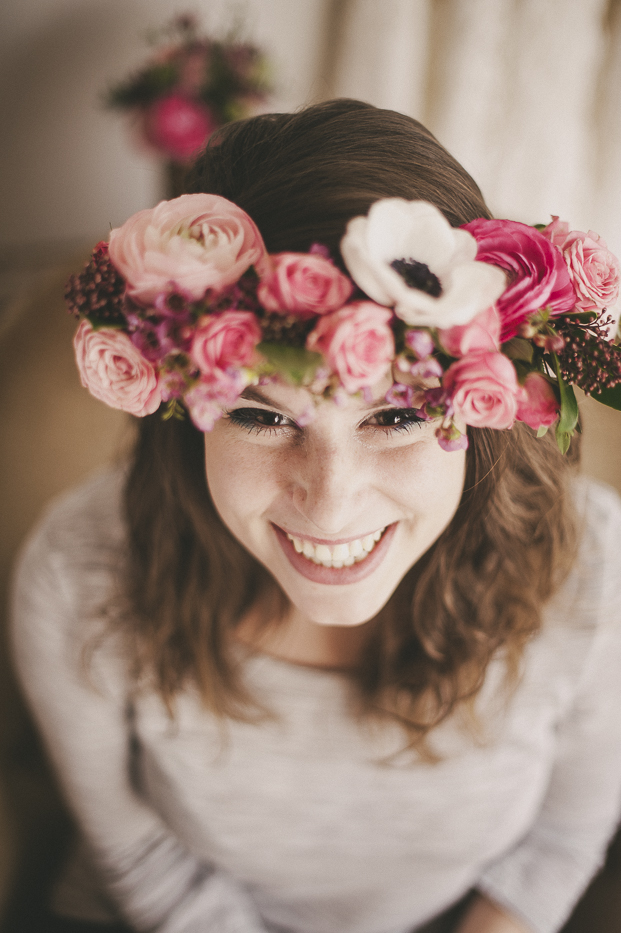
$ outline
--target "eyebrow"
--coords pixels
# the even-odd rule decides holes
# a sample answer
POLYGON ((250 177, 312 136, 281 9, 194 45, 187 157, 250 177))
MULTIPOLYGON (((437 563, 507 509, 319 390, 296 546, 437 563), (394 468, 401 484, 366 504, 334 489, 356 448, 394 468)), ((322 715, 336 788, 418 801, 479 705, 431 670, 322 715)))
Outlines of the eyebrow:
MULTIPOLYGON (((276 408, 294 417, 294 415, 288 407, 278 402, 271 399, 259 389, 253 386, 249 386, 241 393, 240 398, 259 403, 272 408, 276 408)), ((375 402, 365 406, 365 411, 372 412, 385 408, 392 408, 399 409, 400 406, 392 405, 383 397, 375 402)))

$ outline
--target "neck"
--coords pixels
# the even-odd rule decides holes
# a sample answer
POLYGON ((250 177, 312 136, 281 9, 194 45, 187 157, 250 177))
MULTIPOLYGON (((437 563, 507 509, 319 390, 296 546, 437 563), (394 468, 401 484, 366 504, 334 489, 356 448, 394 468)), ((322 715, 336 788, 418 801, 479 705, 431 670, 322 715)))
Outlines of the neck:
POLYGON ((357 666, 374 627, 374 621, 351 627, 337 626, 325 626, 306 619, 292 606, 282 621, 265 625, 265 619, 255 609, 248 613, 236 629, 235 638, 256 650, 289 662, 307 666, 341 670, 352 670, 357 666))

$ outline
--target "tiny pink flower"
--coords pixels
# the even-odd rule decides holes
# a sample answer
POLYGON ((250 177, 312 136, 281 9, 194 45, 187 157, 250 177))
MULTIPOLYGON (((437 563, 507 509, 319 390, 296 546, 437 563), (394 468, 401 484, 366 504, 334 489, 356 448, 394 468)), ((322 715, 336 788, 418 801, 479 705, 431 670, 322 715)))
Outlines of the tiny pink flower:
POLYGON ((496 351, 500 349, 500 341, 501 323, 499 314, 495 306, 490 306, 488 309, 478 314, 468 324, 456 326, 449 329, 442 329, 438 331, 440 341, 449 355, 454 357, 460 358, 475 352, 496 351))
POLYGON ((320 318, 315 328, 307 337, 307 349, 322 353, 332 370, 336 372, 347 393, 353 393, 365 386, 371 386, 378 382, 389 370, 394 354, 394 339, 390 324, 392 313, 386 308, 369 301, 358 301, 345 306, 320 318))
POLYGON ((456 419, 474 427, 484 427, 498 429, 509 429, 516 418, 518 399, 521 390, 517 381, 515 368, 509 359, 501 353, 488 351, 473 354, 452 364, 444 375, 443 386, 456 419))
POLYGON ((603 239, 594 232, 571 231, 567 223, 561 221, 554 215, 553 220, 542 232, 561 252, 565 261, 577 295, 576 310, 585 311, 599 311, 613 308, 618 300, 619 292, 620 268, 618 258, 609 251, 603 239))
POLYGON ((479 218, 463 226, 475 237, 477 244, 477 260, 500 267, 508 274, 508 285, 496 302, 502 324, 501 341, 505 342, 516 334, 521 324, 532 314, 544 308, 549 308, 553 316, 568 312, 574 308, 576 297, 567 268, 560 253, 547 238, 534 228, 515 221, 479 218))
POLYGON ((220 292, 237 282, 249 267, 265 261, 266 251, 259 230, 249 216, 235 204, 219 196, 206 194, 190 194, 159 203, 155 208, 141 211, 131 217, 119 228, 112 230, 109 242, 109 255, 114 266, 127 282, 127 292, 138 304, 151 305, 162 292, 169 293, 173 283, 193 300, 200 300, 208 289, 220 292))
POLYGON ((439 361, 434 356, 427 359, 418 361, 410 366, 410 374, 418 379, 425 381, 442 378, 443 372, 443 368, 439 361))
POLYGON ((184 401, 194 425, 202 432, 211 432, 216 422, 223 414, 223 409, 213 397, 208 386, 200 382, 185 394, 184 401))
POLYGON ((82 320, 74 338, 76 360, 82 384, 95 397, 112 407, 140 417, 153 413, 160 406, 161 394, 158 377, 155 369, 134 346, 127 334, 120 330, 103 328, 95 330, 88 321, 82 320))
POLYGON ((319 254, 285 253, 270 256, 269 270, 262 277, 257 292, 258 299, 266 310, 285 314, 290 313, 306 317, 325 313, 336 310, 346 302, 353 290, 353 283, 335 267, 330 260, 319 254))
POLYGON ((175 161, 186 162, 192 159, 204 145, 216 126, 212 113, 204 103, 183 93, 173 92, 154 101, 146 111, 144 123, 144 131, 147 141, 157 150, 175 161))
POLYGON ((419 360, 425 359, 433 353, 435 346, 432 338, 428 331, 414 328, 406 330, 405 339, 406 345, 412 350, 419 360))
POLYGON ((253 360, 257 343, 261 340, 261 331, 254 313, 243 311, 226 311, 217 315, 206 315, 200 320, 195 332, 190 353, 192 360, 203 374, 210 375, 216 370, 225 370, 249 365, 253 360))
POLYGON ((527 376, 523 385, 523 391, 518 400, 517 411, 516 415, 517 419, 529 425, 532 429, 537 430, 541 427, 549 427, 557 418, 560 406, 558 400, 550 382, 542 374, 531 372, 527 376))
POLYGON ((460 450, 466 450, 468 447, 468 439, 467 434, 459 431, 455 424, 451 422, 447 425, 441 425, 436 431, 436 437, 441 448, 447 452, 452 452, 460 450))

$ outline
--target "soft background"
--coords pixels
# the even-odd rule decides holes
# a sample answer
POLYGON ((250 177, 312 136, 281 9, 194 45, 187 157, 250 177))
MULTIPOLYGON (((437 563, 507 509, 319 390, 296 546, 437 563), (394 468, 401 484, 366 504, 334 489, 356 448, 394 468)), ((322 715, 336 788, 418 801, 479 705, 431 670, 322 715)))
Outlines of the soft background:
MULTIPOLYGON (((133 146, 125 119, 100 107, 102 91, 142 63, 146 55, 145 33, 179 12, 195 11, 209 30, 222 34, 237 16, 246 38, 262 45, 271 57, 276 89, 268 109, 288 110, 332 96, 351 96, 403 111, 423 121, 478 180, 494 213, 531 223, 547 220, 553 211, 579 229, 594 228, 621 255, 621 0, 247 0, 243 3, 152 0, 3 0, 0 13, 0 374, 2 393, 0 596, 4 604, 10 565, 22 538, 47 500, 122 450, 131 432, 123 417, 91 399, 78 383, 69 343, 74 323, 63 313, 62 292, 66 276, 85 261, 91 245, 137 210, 155 204, 164 190, 160 165, 133 146)), ((26 859, 29 880, 47 865, 49 848, 55 851, 65 822, 48 779, 42 777, 36 750, 14 688, 4 646, 0 654, 0 904, 6 904, 20 864, 26 859)), ((582 406, 585 424, 585 471, 621 487, 621 416, 587 402, 582 406)))

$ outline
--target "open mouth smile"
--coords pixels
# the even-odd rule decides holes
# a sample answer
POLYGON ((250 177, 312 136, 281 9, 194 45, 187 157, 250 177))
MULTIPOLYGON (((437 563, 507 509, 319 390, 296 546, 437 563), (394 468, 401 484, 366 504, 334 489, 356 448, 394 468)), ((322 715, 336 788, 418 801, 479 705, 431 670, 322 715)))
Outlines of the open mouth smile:
POLYGON ((291 534, 274 524, 272 526, 282 549, 292 566, 304 577, 314 582, 332 585, 343 585, 357 582, 370 575, 383 560, 399 523, 395 522, 363 537, 329 545, 324 542, 317 542, 291 534))
POLYGON ((348 567, 365 560, 374 549, 386 529, 384 528, 373 533, 346 543, 341 543, 330 546, 323 544, 314 544, 310 540, 293 536, 287 533, 287 537, 292 543, 297 553, 302 554, 309 560, 327 567, 339 569, 343 567, 348 567))

